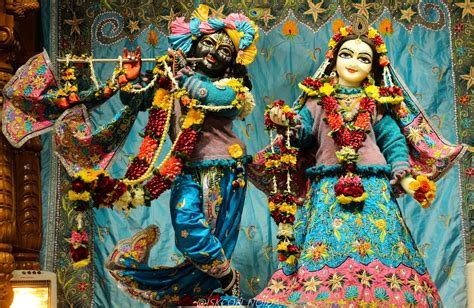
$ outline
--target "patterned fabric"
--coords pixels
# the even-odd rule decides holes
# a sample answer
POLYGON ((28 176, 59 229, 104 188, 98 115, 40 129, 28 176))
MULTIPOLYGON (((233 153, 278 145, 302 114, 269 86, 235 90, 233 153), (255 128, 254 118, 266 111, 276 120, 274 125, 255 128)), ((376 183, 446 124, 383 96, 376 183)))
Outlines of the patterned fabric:
POLYGON ((4 134, 13 146, 20 147, 30 139, 51 130, 55 119, 60 115, 62 111, 50 104, 48 98, 47 91, 58 86, 52 70, 50 60, 45 51, 30 59, 27 63, 20 67, 12 78, 4 88, 4 102, 2 118, 2 129, 4 134))
POLYGON ((108 269, 114 278, 126 292, 138 299, 154 305, 176 304, 190 297, 208 296, 216 289, 220 287, 220 282, 216 279, 230 272, 230 258, 234 250, 239 232, 241 215, 245 196, 246 188, 233 188, 232 183, 237 177, 231 168, 210 167, 209 169, 194 169, 188 173, 177 177, 172 187, 171 196, 171 219, 175 233, 177 247, 185 257, 183 261, 172 267, 154 267, 147 265, 147 257, 155 242, 153 238, 145 240, 157 227, 151 226, 139 232, 130 239, 120 242, 114 249, 107 264, 108 269), (143 243, 143 245, 134 245, 130 243, 143 243))
POLYGON ((55 124, 55 133, 56 153, 69 175, 72 176, 84 168, 103 169, 107 168, 125 138, 128 134, 137 116, 138 109, 126 106, 117 113, 110 122, 94 131, 90 121, 90 117, 84 105, 80 105, 72 108, 64 112, 55 124))
POLYGON ((408 141, 410 153, 409 160, 415 174, 424 174, 432 179, 437 180, 453 166, 464 154, 467 150, 468 145, 454 145, 445 140, 431 122, 430 118, 426 114, 416 98, 410 91, 396 71, 391 65, 389 67, 396 84, 402 88, 405 96, 405 101, 401 108, 395 108, 398 122, 402 130, 408 141))
POLYGON ((387 178, 373 174, 362 177, 362 181, 369 196, 359 208, 351 210, 337 203, 333 188, 337 181, 337 177, 331 176, 315 179, 308 193, 307 200, 299 211, 295 225, 296 242, 303 248, 296 266, 286 265, 272 276, 268 285, 256 299, 269 303, 290 304, 326 304, 333 303, 344 304, 364 302, 370 304, 418 305, 422 306, 435 305, 441 302, 437 290, 430 278, 420 254, 404 222, 387 178))

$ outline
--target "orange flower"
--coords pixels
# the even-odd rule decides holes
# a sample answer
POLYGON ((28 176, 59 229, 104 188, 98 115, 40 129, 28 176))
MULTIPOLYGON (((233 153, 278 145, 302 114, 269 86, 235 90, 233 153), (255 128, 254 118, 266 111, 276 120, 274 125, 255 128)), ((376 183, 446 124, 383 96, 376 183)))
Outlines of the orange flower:
POLYGON ((156 149, 158 145, 158 142, 154 140, 149 136, 146 136, 143 141, 138 154, 138 158, 143 159, 145 158, 148 163, 151 161, 154 155, 156 149))
POLYGON ((159 173, 163 176, 168 177, 169 180, 173 181, 175 177, 181 173, 182 167, 183 165, 182 160, 174 156, 173 156, 166 161, 165 161, 159 173))
POLYGON ((335 131, 339 129, 342 125, 343 124, 343 120, 340 114, 339 114, 332 113, 328 115, 328 123, 331 129, 331 130, 335 131))
POLYGON ((392 21, 388 18, 384 18, 386 19, 381 20, 379 27, 379 31, 381 34, 390 35, 394 32, 392 21))
POLYGON ((354 125, 355 125, 356 128, 364 129, 365 130, 369 129, 370 119, 370 114, 367 112, 361 112, 357 117, 357 118, 354 125))
POLYGON ((147 43, 148 43, 154 47, 158 44, 158 37, 157 33, 154 30, 150 30, 148 34, 147 43))
POLYGON ((341 19, 339 18, 335 20, 332 26, 332 31, 335 33, 337 33, 341 27, 344 27, 345 25, 344 21, 341 19))
POLYGON ((297 23, 293 20, 288 20, 288 21, 284 23, 282 28, 282 32, 286 37, 290 37, 291 38, 296 36, 299 32, 297 25, 297 23))

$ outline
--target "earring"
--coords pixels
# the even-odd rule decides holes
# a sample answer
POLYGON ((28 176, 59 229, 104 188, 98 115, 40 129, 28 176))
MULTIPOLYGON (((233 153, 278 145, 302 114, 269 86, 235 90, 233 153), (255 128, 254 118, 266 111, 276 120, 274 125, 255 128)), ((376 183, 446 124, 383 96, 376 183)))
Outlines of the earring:
POLYGON ((369 83, 373 85, 374 83, 375 85, 374 74, 372 73, 370 73, 367 78, 369 83))
POLYGON ((329 78, 336 78, 337 76, 337 72, 336 71, 332 71, 329 76, 331 77, 329 78))

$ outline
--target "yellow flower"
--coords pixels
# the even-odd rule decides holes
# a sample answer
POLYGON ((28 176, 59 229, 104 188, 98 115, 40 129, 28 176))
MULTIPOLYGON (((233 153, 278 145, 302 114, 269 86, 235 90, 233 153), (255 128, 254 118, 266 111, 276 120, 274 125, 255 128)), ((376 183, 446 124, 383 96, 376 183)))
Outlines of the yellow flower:
POLYGON ((282 109, 282 112, 286 113, 291 112, 292 112, 292 110, 290 106, 285 104, 282 109))
POLYGON ((295 215, 296 213, 297 208, 295 204, 287 204, 285 203, 281 206, 280 206, 279 210, 284 213, 287 213, 291 215, 295 215))
POLYGON ((273 202, 269 202, 269 204, 268 204, 270 212, 272 212, 277 209, 277 205, 273 202))
POLYGON ((170 102, 169 95, 169 91, 165 89, 161 88, 159 88, 156 92, 153 99, 153 105, 159 107, 159 108, 167 110, 169 106, 170 102))
POLYGON ((292 255, 288 257, 285 262, 288 264, 293 265, 295 263, 296 259, 294 255, 292 255))
POLYGON ((381 219, 375 221, 375 225, 381 230, 385 230, 386 228, 386 224, 385 220, 381 219))
POLYGON ((324 85, 319 89, 320 93, 325 94, 325 96, 329 96, 334 92, 334 88, 328 83, 324 83, 324 85))
MULTIPOLYGON (((176 99, 180 99, 186 92, 186 90, 185 89, 181 89, 179 90, 175 93, 175 97, 176 99)), ((161 90, 161 89, 162 88, 158 89, 161 90)))
POLYGON ((241 82, 236 79, 230 79, 227 83, 226 85, 233 89, 235 92, 239 92, 240 88, 244 86, 241 83, 241 82))
POLYGON ((420 182, 429 181, 427 177, 423 175, 418 175, 416 178, 417 181, 420 182))
POLYGON ((284 242, 279 242, 277 246, 277 251, 287 251, 287 246, 291 243, 287 241, 282 241, 284 242))
POLYGON ((90 193, 87 191, 85 191, 81 193, 77 193, 72 190, 69 190, 68 192, 68 196, 69 200, 74 201, 79 201, 77 200, 85 201, 89 201, 90 199, 90 193))
POLYGON ((328 47, 332 49, 336 46, 337 42, 331 38, 328 44, 328 47))
POLYGON ((372 39, 376 37, 378 33, 377 30, 373 29, 375 28, 370 27, 368 33, 368 38, 372 39))
POLYGON ((436 195, 435 192, 431 191, 425 194, 427 200, 431 202, 434 200, 436 195))
POLYGON ((296 156, 294 155, 288 154, 284 154, 281 158, 281 162, 288 164, 290 164, 295 165, 296 163, 296 156))
POLYGON ((237 159, 242 157, 243 153, 243 151, 240 145, 238 144, 234 144, 228 147, 228 151, 232 158, 237 159))
POLYGON ((409 184, 409 188, 414 191, 418 190, 420 188, 420 184, 416 179, 415 181, 411 181, 409 184))
POLYGON ((378 87, 374 85, 370 85, 365 88, 365 91, 367 95, 368 96, 375 99, 379 97, 379 89, 378 87))
POLYGON ((199 110, 191 108, 188 112, 183 124, 182 127, 184 129, 191 127, 193 125, 198 124, 202 124, 204 121, 205 116, 203 112, 199 110))
POLYGON ((84 169, 74 175, 77 177, 80 177, 84 182, 89 183, 90 183, 96 180, 100 174, 103 174, 108 175, 102 170, 84 169))
POLYGON ((379 53, 387 53, 387 49, 385 44, 383 44, 381 45, 376 47, 376 51, 379 53))
POLYGON ((341 35, 344 37, 346 37, 348 34, 347 28, 345 27, 341 27, 339 30, 341 35))
POLYGON ((430 181, 427 183, 429 183, 431 191, 436 192, 437 190, 437 189, 436 185, 434 181, 430 181))

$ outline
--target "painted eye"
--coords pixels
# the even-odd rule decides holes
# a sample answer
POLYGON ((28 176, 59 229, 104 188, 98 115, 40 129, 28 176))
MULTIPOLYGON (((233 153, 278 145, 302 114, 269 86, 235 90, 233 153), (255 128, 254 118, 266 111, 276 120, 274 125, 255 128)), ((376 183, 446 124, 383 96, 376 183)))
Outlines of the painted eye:
POLYGON ((214 42, 213 44, 212 40, 205 38, 207 39, 202 40, 201 42, 204 46, 208 46, 210 47, 214 46, 214 42))
POLYGON ((349 58, 353 56, 349 53, 344 51, 339 53, 339 57, 344 58, 349 58))
POLYGON ((359 57, 359 61, 360 61, 365 64, 370 64, 371 62, 371 60, 370 59, 365 57, 361 57, 360 59, 359 57))
POLYGON ((232 54, 231 50, 229 48, 225 47, 223 48, 219 48, 218 52, 223 55, 226 56, 231 56, 232 54))

